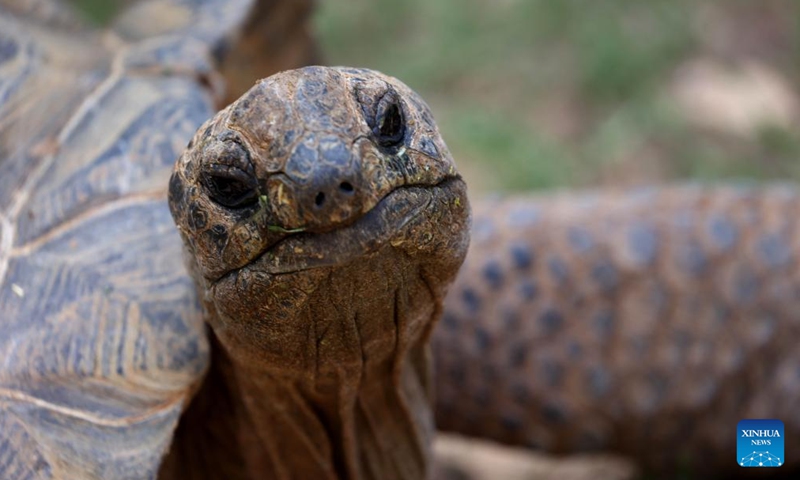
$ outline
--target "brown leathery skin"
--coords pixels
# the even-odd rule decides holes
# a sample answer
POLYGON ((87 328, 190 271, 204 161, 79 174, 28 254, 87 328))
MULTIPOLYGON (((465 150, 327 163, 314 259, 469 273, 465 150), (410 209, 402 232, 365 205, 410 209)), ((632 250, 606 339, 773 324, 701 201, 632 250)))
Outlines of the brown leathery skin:
POLYGON ((771 473, 799 467, 791 446, 800 444, 800 257, 800 191, 789 185, 725 187, 697 186, 515 198, 475 203, 470 253, 446 301, 445 313, 434 334, 438 427, 553 452, 614 451, 628 455, 652 470, 669 476, 677 471, 727 476, 746 473, 735 464, 735 427, 741 418, 779 418, 786 424, 786 466, 771 473))
POLYGON ((182 238, 216 347, 209 383, 187 412, 175 441, 175 464, 191 465, 190 478, 277 478, 418 479, 427 476, 433 431, 428 341, 433 323, 439 316, 445 292, 467 250, 469 214, 465 187, 423 101, 401 81, 364 69, 309 67, 277 74, 261 82, 202 127, 175 166, 170 185, 170 207, 182 238), (221 412, 213 406, 220 396, 231 407, 221 412))

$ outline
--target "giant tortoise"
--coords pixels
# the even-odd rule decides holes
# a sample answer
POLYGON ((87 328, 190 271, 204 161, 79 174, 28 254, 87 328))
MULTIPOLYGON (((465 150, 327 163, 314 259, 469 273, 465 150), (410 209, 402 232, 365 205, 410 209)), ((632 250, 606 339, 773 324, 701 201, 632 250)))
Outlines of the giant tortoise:
POLYGON ((735 425, 740 418, 776 417, 785 421, 788 446, 800 441, 800 375, 797 238, 798 191, 791 187, 689 187, 474 202, 472 242, 467 253, 470 210, 462 180, 424 102, 398 80, 364 69, 309 67, 268 77, 209 120, 235 85, 248 75, 230 58, 244 51, 259 61, 241 61, 263 75, 309 60, 304 54, 271 64, 269 48, 258 42, 271 2, 184 0, 141 1, 105 31, 90 31, 61 4, 44 0, 0 4, 0 478, 423 478, 428 470, 435 415, 442 428, 554 452, 613 451, 632 456, 658 472, 686 468, 725 475, 735 472, 735 425), (429 347, 431 337, 438 375, 432 378, 429 347), (445 297, 466 253, 465 266, 445 297))

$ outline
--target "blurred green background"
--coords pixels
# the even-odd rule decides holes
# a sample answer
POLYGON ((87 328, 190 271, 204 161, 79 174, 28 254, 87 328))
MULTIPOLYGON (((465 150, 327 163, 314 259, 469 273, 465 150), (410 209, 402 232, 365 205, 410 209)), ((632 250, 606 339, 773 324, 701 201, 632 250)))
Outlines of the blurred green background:
MULTIPOLYGON (((799 114, 800 2, 789 0, 492 0, 407 0, 320 0, 313 24, 327 63, 375 68, 402 79, 428 99, 451 150, 474 191, 655 184, 682 179, 800 179, 800 138, 796 127, 799 114)), ((76 0, 100 16, 109 14, 106 0, 76 0)))
POLYGON ((800 49, 800 1, 592 0, 414 0, 402 2, 358 0, 340 1, 321 1, 315 24, 321 44, 330 63, 373 67, 401 78, 428 99, 448 143, 474 189, 523 189, 577 186, 650 184, 689 178, 707 180, 737 177, 764 179, 800 178, 797 86, 800 49))

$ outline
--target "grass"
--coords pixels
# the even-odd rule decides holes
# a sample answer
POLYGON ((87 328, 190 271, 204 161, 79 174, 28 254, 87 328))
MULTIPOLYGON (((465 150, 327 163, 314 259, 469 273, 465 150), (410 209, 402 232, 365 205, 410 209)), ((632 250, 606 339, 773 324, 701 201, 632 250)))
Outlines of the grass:
POLYGON ((83 15, 87 19, 92 23, 100 25, 109 22, 120 8, 120 2, 113 0, 71 0, 72 2, 83 15))

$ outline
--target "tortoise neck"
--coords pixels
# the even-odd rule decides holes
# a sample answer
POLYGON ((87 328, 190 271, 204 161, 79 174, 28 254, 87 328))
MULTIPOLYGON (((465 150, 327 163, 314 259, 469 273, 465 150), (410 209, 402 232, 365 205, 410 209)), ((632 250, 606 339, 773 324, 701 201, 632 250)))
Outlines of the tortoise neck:
POLYGON ((446 283, 416 264, 396 255, 376 255, 358 267, 358 276, 346 267, 317 272, 308 285, 299 290, 306 296, 292 304, 296 306, 289 314, 247 318, 235 325, 249 325, 253 336, 231 335, 219 318, 208 318, 214 330, 212 371, 193 405, 182 423, 205 429, 202 433, 189 435, 191 442, 206 442, 206 446, 192 450, 206 452, 208 469, 225 469, 218 478, 423 479, 427 474, 434 431, 429 340, 434 321, 440 313, 446 283))
POLYGON ((315 382, 277 377, 270 373, 252 371, 235 365, 212 333, 213 361, 204 383, 181 419, 170 452, 162 463, 159 479, 208 480, 222 478, 237 480, 260 478, 289 479, 306 478, 325 479, 422 479, 427 477, 434 428, 432 414, 428 342, 417 342, 397 361, 362 373, 342 371, 341 382, 334 377, 315 382))
POLYGON ((428 346, 419 342, 393 361, 371 366, 361 372, 345 366, 318 378, 294 378, 240 366, 235 368, 235 374, 225 376, 227 388, 239 402, 234 412, 237 434, 245 462, 250 472, 258 472, 260 478, 369 479, 425 479, 433 431, 432 405, 428 346))
POLYGON ((224 323, 211 321, 220 338, 220 348, 228 357, 233 371, 224 377, 229 389, 241 404, 236 414, 248 466, 268 478, 363 479, 421 479, 426 477, 433 433, 431 369, 428 343, 433 324, 440 311, 446 283, 426 270, 426 265, 399 250, 389 247, 352 263, 307 271, 304 279, 293 273, 294 285, 288 290, 277 281, 266 288, 275 288, 275 298, 291 299, 288 310, 279 302, 272 304, 266 295, 266 317, 252 316, 247 324, 258 342, 229 334, 224 323))

